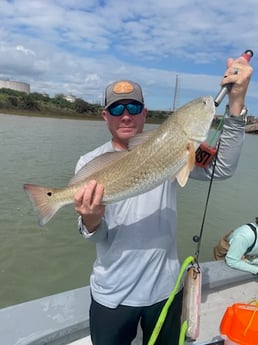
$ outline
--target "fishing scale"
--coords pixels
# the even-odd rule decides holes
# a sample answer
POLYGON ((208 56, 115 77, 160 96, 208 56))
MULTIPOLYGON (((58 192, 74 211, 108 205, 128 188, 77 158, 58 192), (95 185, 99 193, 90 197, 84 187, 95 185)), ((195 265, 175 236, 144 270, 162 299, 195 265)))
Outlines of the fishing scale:
MULTIPOLYGON (((223 123, 225 114, 223 115, 216 129, 214 134, 210 140, 209 139, 209 143, 204 142, 200 144, 199 148, 196 151, 196 160, 195 165, 199 167, 206 168, 213 159, 217 153, 217 149, 218 150, 216 146, 211 146, 216 136, 219 136, 219 131, 220 133, 223 123)), ((232 87, 232 83, 230 83, 223 86, 215 98, 214 101, 215 106, 218 107, 226 95, 231 89, 232 87)), ((253 51, 248 49, 241 56, 245 58, 248 62, 253 56, 253 51)))

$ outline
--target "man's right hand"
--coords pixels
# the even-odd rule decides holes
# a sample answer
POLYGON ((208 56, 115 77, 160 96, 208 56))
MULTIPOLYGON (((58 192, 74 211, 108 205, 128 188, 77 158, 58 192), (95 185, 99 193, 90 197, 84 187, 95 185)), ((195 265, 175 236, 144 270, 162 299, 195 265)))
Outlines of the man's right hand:
POLYGON ((101 202, 103 197, 104 191, 104 185, 98 184, 94 179, 86 185, 81 188, 75 193, 74 198, 75 211, 79 214, 82 218, 83 223, 89 232, 94 232, 100 223, 105 211, 105 206, 101 202))

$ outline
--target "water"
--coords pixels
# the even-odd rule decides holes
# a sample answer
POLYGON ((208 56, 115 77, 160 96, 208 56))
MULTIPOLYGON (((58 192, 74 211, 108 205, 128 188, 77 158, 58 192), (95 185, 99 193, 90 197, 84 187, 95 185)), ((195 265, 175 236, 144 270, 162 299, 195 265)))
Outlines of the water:
MULTIPOLYGON (((81 237, 76 228, 77 217, 71 205, 65 207, 43 228, 39 227, 30 202, 22 188, 23 183, 35 183, 49 186, 60 187, 66 185, 72 175, 79 156, 108 140, 110 136, 103 121, 66 120, 7 115, 0 115, 0 146, 1 162, 0 179, 1 183, 0 214, 0 308, 40 297, 83 286, 88 284, 92 265, 95 257, 95 246, 81 237)), ((231 179, 213 183, 203 233, 200 255, 200 261, 212 260, 212 248, 220 237, 231 228, 253 220, 258 213, 256 200, 257 194, 257 147, 258 137, 254 135, 247 135, 236 174, 231 179)), ((180 260, 195 253, 196 245, 192 240, 193 235, 199 234, 208 190, 209 183, 190 180, 184 189, 178 189, 178 243, 180 260)))

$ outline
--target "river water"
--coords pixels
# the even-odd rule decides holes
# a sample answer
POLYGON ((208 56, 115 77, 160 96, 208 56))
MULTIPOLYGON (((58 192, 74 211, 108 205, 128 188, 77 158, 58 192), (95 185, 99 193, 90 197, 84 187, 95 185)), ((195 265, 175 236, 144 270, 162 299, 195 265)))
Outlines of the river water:
MULTIPOLYGON (((72 206, 65 206, 45 227, 39 227, 30 202, 22 187, 24 183, 33 183, 56 187, 65 186, 73 174, 75 165, 80 156, 108 140, 110 136, 104 122, 30 117, 0 114, 0 154, 1 160, 0 179, 1 183, 0 218, 0 308, 10 305, 83 286, 89 284, 89 277, 95 256, 95 247, 80 236, 76 228, 77 217, 72 206)), ((257 204, 258 186, 257 180, 258 156, 257 148, 258 136, 247 134, 238 169, 234 176, 226 181, 214 182, 211 187, 211 192, 203 232, 200 254, 200 261, 212 260, 212 248, 219 238, 230 229, 246 222, 253 221, 258 214, 257 204)), ((195 253, 197 247, 191 238, 200 232, 209 183, 190 180, 184 189, 178 189, 178 243, 180 260, 195 253)), ((147 130, 154 125, 146 125, 147 130)))

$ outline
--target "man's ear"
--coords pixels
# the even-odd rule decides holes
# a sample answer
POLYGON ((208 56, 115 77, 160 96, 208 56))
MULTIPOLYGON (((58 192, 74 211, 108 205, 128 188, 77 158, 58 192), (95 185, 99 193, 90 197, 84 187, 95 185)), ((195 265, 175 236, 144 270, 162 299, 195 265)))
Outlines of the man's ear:
POLYGON ((102 118, 103 118, 106 123, 107 121, 107 112, 108 111, 104 110, 102 112, 102 118))

